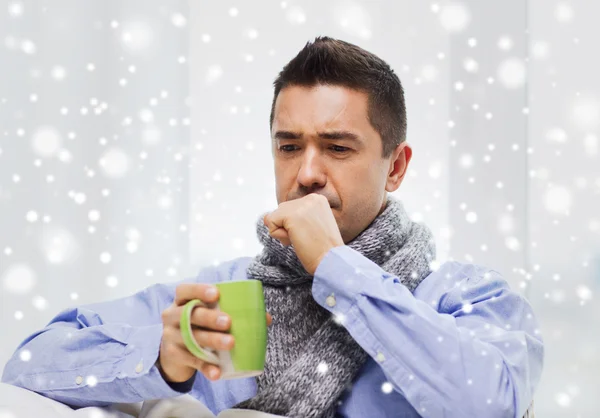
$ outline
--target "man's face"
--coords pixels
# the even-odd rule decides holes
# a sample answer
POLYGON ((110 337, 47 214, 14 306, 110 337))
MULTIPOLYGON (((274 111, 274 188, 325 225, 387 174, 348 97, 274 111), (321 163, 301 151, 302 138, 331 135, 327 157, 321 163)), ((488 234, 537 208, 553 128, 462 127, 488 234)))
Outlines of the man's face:
POLYGON ((278 203, 303 197, 311 193, 321 194, 327 197, 345 243, 349 242, 365 229, 385 207, 385 191, 392 192, 398 188, 405 174, 412 152, 406 142, 399 145, 388 159, 382 158, 382 142, 380 136, 369 123, 367 116, 367 94, 339 86, 318 85, 314 87, 291 86, 282 90, 276 101, 271 134, 277 197, 278 203))

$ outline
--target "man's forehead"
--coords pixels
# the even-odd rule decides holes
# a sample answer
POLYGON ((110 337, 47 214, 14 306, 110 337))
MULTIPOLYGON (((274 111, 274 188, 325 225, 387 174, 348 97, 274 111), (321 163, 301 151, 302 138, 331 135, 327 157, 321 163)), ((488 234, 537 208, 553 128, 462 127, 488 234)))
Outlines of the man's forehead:
POLYGON ((304 104, 311 103, 313 109, 322 106, 338 108, 351 108, 360 111, 366 111, 368 96, 365 92, 359 91, 342 86, 328 85, 317 85, 312 87, 298 86, 290 86, 281 90, 276 101, 276 111, 278 107, 300 109, 305 108, 304 104))
POLYGON ((368 122, 367 113, 366 96, 348 89, 338 87, 326 86, 319 88, 294 87, 283 89, 277 100, 274 111, 273 130, 279 129, 288 130, 313 129, 316 131, 337 130, 353 131, 359 136, 368 122))

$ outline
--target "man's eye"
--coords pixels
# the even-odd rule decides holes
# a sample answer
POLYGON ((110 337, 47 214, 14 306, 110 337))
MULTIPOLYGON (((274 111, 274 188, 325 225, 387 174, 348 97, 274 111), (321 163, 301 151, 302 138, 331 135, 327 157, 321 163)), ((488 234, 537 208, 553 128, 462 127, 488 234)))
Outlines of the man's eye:
POLYGON ((282 145, 279 149, 284 152, 291 152, 295 150, 288 147, 296 147, 293 145, 282 145))
POLYGON ((338 153, 343 153, 349 151, 350 149, 346 147, 334 145, 331 148, 338 153))

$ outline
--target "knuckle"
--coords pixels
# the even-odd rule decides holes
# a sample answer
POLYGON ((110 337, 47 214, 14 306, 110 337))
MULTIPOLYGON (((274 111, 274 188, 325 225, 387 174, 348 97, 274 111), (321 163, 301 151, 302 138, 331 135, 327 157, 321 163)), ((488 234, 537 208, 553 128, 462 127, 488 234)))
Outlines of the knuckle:
POLYGON ((323 195, 316 193, 311 193, 310 195, 312 200, 315 202, 320 202, 324 197, 323 195))
POLYGON ((171 341, 171 342, 179 340, 178 339, 178 331, 171 327, 166 327, 163 332, 163 336, 167 341, 171 341))
POLYGON ((208 332, 203 330, 195 330, 194 332, 194 336, 196 340, 200 345, 205 346, 206 346, 209 341, 208 340, 208 332))
POLYGON ((163 323, 168 321, 168 320, 170 317, 170 308, 166 308, 168 309, 163 310, 161 314, 161 318, 163 323))
POLYGON ((163 326, 162 339, 164 341, 170 341, 171 339, 171 334, 170 327, 166 326, 163 326))
POLYGON ((165 348, 165 354, 170 357, 174 357, 177 354, 178 350, 175 344, 167 344, 165 348))
POLYGON ((206 321, 207 311, 205 308, 201 307, 197 307, 193 310, 192 315, 192 323, 195 325, 204 326, 206 325, 206 321))

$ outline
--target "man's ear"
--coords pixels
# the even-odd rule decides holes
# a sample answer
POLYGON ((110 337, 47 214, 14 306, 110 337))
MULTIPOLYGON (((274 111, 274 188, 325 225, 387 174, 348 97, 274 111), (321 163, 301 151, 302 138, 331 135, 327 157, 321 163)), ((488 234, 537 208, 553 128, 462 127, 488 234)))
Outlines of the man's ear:
POLYGON ((412 149, 408 143, 404 141, 395 148, 391 155, 386 183, 386 191, 393 192, 399 188, 407 172, 408 166, 412 157, 412 149))

